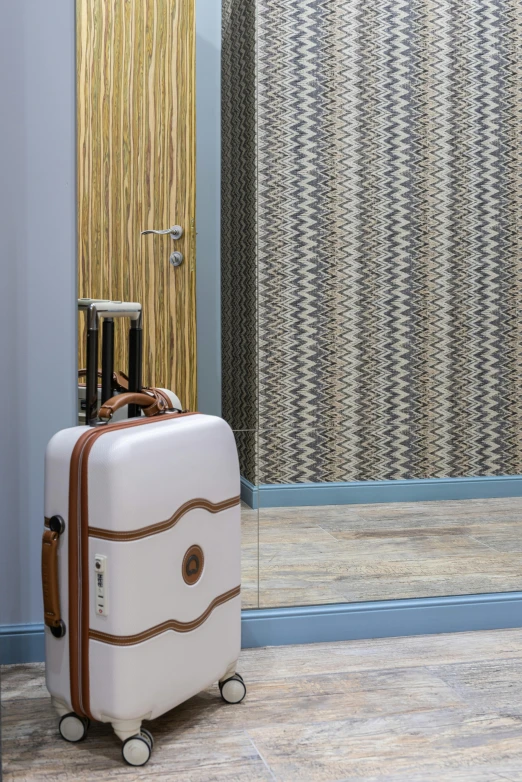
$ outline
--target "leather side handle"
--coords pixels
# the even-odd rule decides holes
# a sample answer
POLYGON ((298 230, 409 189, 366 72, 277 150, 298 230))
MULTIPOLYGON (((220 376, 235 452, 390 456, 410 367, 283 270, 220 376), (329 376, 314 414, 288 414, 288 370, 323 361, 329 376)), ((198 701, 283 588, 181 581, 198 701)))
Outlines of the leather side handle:
POLYGON ((102 405, 98 415, 101 420, 109 421, 113 416, 115 412, 126 405, 133 404, 143 407, 144 414, 149 417, 161 414, 168 408, 164 398, 154 389, 148 389, 147 393, 131 392, 124 393, 114 396, 102 405))
POLYGON ((45 528, 42 541, 42 582, 44 605, 44 620, 46 625, 52 629, 58 630, 62 625, 60 610, 58 579, 58 553, 59 533, 50 529, 45 528))

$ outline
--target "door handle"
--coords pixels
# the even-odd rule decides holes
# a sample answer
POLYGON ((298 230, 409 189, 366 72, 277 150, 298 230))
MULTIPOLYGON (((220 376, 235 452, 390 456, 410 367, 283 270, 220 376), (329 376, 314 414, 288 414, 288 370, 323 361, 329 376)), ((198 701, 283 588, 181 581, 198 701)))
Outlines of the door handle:
POLYGON ((141 232, 141 235, 152 234, 161 235, 165 235, 170 234, 172 239, 176 240, 180 239, 183 235, 183 229, 180 225, 175 225, 167 229, 162 230, 152 229, 145 230, 141 232))

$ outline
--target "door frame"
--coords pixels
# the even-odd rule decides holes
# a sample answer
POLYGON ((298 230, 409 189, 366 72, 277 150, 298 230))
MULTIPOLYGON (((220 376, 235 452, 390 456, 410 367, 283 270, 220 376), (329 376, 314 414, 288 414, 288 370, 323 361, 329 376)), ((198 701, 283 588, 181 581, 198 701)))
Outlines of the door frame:
POLYGON ((196 48, 196 222, 197 232, 196 251, 197 255, 196 274, 197 362, 198 394, 198 408, 201 412, 221 416, 221 282, 220 265, 221 161, 221 0, 195 0, 196 48))

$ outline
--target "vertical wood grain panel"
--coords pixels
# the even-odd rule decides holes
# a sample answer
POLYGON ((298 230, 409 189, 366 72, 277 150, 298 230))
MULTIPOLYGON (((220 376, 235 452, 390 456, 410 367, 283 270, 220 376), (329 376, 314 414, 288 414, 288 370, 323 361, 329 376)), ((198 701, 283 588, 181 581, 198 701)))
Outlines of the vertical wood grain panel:
MULTIPOLYGON (((144 384, 173 388, 190 410, 196 407, 195 241, 195 57, 193 0, 77 0, 77 59, 79 296, 140 301, 144 307, 144 384), (183 239, 174 243, 169 236, 139 236, 145 228, 166 228, 176 223, 185 228, 183 239), (180 250, 186 259, 176 270, 168 262, 172 250, 180 250)), ((116 331, 115 367, 125 369, 128 361, 125 328, 118 323, 116 331)), ((84 362, 83 327, 80 323, 80 363, 84 362)))

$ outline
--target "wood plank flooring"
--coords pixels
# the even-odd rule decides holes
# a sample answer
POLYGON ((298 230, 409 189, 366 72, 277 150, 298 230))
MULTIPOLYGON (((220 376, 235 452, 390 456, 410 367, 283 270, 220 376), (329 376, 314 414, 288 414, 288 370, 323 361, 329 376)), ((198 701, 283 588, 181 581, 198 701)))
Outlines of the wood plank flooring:
POLYGON ((2 670, 2 701, 4 769, 5 780, 58 782, 124 779, 133 782, 150 779, 190 782, 255 782, 267 780, 285 782, 502 782, 522 780, 522 629, 244 650, 238 666, 248 685, 247 699, 237 707, 221 703, 215 686, 150 724, 157 744, 149 766, 135 770, 120 763, 120 743, 107 725, 92 725, 87 739, 79 745, 68 745, 57 736, 57 721, 43 683, 43 665, 6 666, 2 670))
POLYGON ((263 509, 258 512, 243 506, 243 606, 248 608, 410 598, 522 590, 522 498, 451 501, 263 509))

